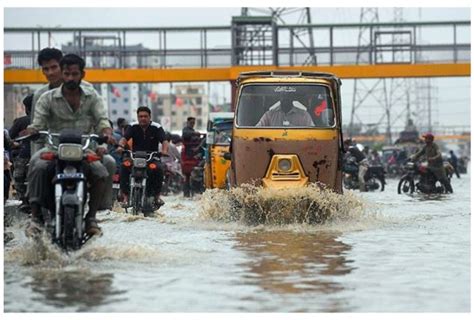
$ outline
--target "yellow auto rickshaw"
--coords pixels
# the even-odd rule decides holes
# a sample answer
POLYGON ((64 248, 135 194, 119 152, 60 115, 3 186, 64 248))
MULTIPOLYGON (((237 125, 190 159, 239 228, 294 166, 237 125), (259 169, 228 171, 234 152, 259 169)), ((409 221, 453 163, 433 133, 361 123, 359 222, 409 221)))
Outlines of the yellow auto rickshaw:
POLYGON ((296 72, 277 71, 241 73, 237 81, 237 96, 235 106, 235 115, 230 153, 225 156, 232 161, 228 176, 230 187, 239 186, 245 183, 261 185, 270 188, 279 188, 302 187, 310 183, 319 183, 336 192, 342 193, 342 154, 343 150, 340 89, 341 82, 336 76, 326 73, 296 72))
POLYGON ((206 159, 204 176, 204 180, 206 189, 211 188, 218 188, 222 189, 226 187, 226 174, 230 166, 230 161, 224 158, 225 153, 229 152, 233 124, 234 112, 214 112, 209 114, 209 118, 207 126, 206 147, 206 159))

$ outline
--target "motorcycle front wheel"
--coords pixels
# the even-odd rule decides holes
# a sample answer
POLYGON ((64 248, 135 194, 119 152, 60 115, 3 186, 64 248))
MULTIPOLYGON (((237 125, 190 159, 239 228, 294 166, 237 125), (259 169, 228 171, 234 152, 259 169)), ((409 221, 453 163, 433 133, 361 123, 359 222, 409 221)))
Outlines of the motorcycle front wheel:
POLYGON ((71 248, 75 250, 79 249, 81 245, 81 235, 77 234, 79 230, 76 229, 76 212, 77 208, 73 206, 64 206, 63 211, 62 242, 61 240, 63 249, 71 248))
POLYGON ((411 194, 415 191, 415 187, 413 179, 411 179, 411 178, 406 176, 401 178, 398 184, 398 194, 411 194))
POLYGON ((133 191, 132 207, 132 211, 134 215, 138 215, 141 209, 142 192, 143 192, 142 188, 135 188, 134 193, 133 191))
POLYGON ((161 193, 162 194, 160 195, 167 196, 170 190, 170 176, 165 176, 164 180, 162 184, 161 193))
POLYGON ((385 186, 381 178, 373 176, 368 179, 365 184, 367 189, 368 187, 369 189, 369 191, 375 191, 379 189, 380 189, 381 192, 383 192, 385 186), (375 188, 371 189, 371 186, 378 186, 375 188))
POLYGON ((359 186, 354 186, 353 182, 352 181, 352 177, 345 175, 344 174, 343 180, 343 184, 344 188, 348 190, 355 189, 359 186))

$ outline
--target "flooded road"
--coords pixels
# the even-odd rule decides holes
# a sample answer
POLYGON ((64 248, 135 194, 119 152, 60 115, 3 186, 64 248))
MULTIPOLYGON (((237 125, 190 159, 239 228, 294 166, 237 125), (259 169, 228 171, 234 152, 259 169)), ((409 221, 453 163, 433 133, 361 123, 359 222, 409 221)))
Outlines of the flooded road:
POLYGON ((185 200, 181 197, 167 197, 159 216, 151 218, 135 217, 119 212, 99 214, 104 235, 89 242, 79 251, 68 256, 59 252, 46 240, 33 244, 23 236, 24 221, 18 221, 6 230, 14 233, 15 239, 6 245, 4 257, 4 312, 72 312, 77 311, 100 312, 470 312, 470 176, 463 175, 461 179, 453 179, 454 194, 434 197, 397 195, 395 180, 389 180, 384 193, 345 193, 341 206, 345 213, 320 225, 293 223, 253 225, 221 219, 227 214, 218 212, 219 205, 197 200, 185 200), (364 210, 356 208, 358 201, 364 204, 364 210))

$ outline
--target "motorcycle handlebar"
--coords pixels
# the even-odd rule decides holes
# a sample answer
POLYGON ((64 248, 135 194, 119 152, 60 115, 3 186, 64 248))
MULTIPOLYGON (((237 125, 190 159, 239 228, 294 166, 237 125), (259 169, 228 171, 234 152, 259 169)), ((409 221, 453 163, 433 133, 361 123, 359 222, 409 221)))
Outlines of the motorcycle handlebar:
MULTIPOLYGON (((169 157, 169 155, 165 154, 162 153, 157 151, 155 151, 148 153, 148 152, 146 153, 147 155, 146 161, 148 162, 149 161, 155 156, 159 158, 162 157, 169 157)), ((131 159, 133 160, 135 159, 134 154, 135 153, 130 150, 124 150, 124 153, 128 153, 129 154, 131 159)))
MULTIPOLYGON (((54 145, 52 138, 55 137, 59 137, 61 133, 51 133, 48 131, 41 130, 31 134, 21 137, 14 139, 15 142, 21 142, 31 140, 36 140, 42 136, 47 138, 47 144, 51 145, 52 147, 56 148, 58 147, 54 145)), ((85 144, 83 144, 83 148, 81 149, 86 150, 89 146, 91 141, 95 141, 99 144, 105 143, 106 142, 108 138, 104 136, 103 137, 96 134, 90 134, 88 135, 81 135, 81 138, 86 140, 85 144)))

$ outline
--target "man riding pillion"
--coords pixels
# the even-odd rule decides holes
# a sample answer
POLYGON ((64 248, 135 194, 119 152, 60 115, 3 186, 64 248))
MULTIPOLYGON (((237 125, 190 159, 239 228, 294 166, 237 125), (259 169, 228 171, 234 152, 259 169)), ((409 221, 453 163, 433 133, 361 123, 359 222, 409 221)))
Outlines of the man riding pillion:
POLYGON ((428 162, 428 168, 434 175, 443 185, 447 193, 452 193, 453 191, 452 187, 449 180, 446 175, 446 172, 444 167, 441 153, 437 144, 433 142, 434 140, 434 135, 430 133, 427 133, 422 136, 424 138, 425 146, 421 150, 414 154, 410 156, 410 160, 416 160, 424 155, 428 162))
POLYGON ((194 167, 198 166, 199 160, 196 156, 198 155, 201 143, 205 142, 201 140, 201 134, 197 131, 194 128, 196 121, 196 117, 188 117, 186 125, 182 131, 182 136, 184 147, 184 151, 182 155, 182 172, 185 177, 185 182, 183 188, 184 197, 191 197, 191 184, 190 186, 191 173, 194 167))
MULTIPOLYGON (((123 137, 119 142, 119 146, 116 152, 123 152, 128 140, 133 139, 132 152, 141 151, 149 153, 159 151, 159 144, 162 143, 162 148, 161 153, 166 156, 168 152, 168 143, 164 129, 158 123, 151 121, 151 111, 147 106, 142 106, 137 109, 137 117, 138 121, 131 124, 126 131, 123 137)), ((155 202, 157 206, 162 206, 164 203, 160 198, 161 189, 163 181, 163 169, 161 165, 155 161, 157 165, 157 170, 151 170, 147 168, 148 172, 147 187, 151 189, 155 198, 155 202)), ((127 204, 130 192, 130 179, 131 169, 122 165, 120 175, 120 189, 123 196, 123 202, 127 204)))
MULTIPOLYGON (((58 133, 65 128, 81 130, 83 134, 97 133, 107 137, 107 143, 111 144, 115 143, 104 106, 100 97, 92 87, 82 85, 81 81, 85 75, 85 61, 80 57, 73 54, 68 54, 61 59, 60 66, 62 73, 63 83, 57 88, 46 92, 39 99, 35 108, 35 116, 32 123, 27 129, 28 133, 33 134, 40 130, 47 130, 53 133, 58 133)), ((26 231, 27 235, 37 234, 44 222, 41 212, 41 207, 54 210, 54 190, 52 182, 55 170, 51 170, 51 162, 40 158, 41 153, 45 151, 54 151, 47 146, 34 154, 30 161, 30 169, 28 173, 28 196, 31 207, 32 216, 30 224, 26 231)), ((96 213, 101 203, 109 174, 105 166, 115 162, 110 155, 105 155, 106 147, 100 145, 96 150, 97 154, 101 156, 103 161, 83 162, 84 172, 90 187, 89 211, 86 216, 86 234, 91 235, 98 235, 101 231, 96 221, 96 213)))
POLYGON ((354 157, 355 158, 358 165, 358 173, 359 189, 362 193, 363 192, 367 191, 365 185, 365 181, 364 177, 368 169, 368 161, 362 151, 358 149, 351 139, 346 139, 344 142, 344 147, 346 151, 350 153, 350 155, 354 157))

